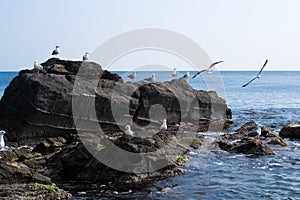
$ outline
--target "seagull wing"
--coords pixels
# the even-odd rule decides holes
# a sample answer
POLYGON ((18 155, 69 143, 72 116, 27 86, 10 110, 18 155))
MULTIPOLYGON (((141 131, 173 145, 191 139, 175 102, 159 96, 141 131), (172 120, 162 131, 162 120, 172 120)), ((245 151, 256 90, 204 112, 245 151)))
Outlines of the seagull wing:
POLYGON ((200 74, 208 70, 205 69, 203 70, 202 70, 196 73, 192 78, 194 78, 198 76, 200 74))
POLYGON ((252 79, 248 82, 241 87, 246 87, 248 85, 256 79, 259 77, 256 77, 252 79))
POLYGON ((206 69, 208 70, 212 68, 216 65, 223 62, 224 61, 218 61, 213 63, 206 69))
POLYGON ((263 66, 259 72, 257 76, 259 76, 260 75, 267 64, 268 62, 268 60, 266 60, 263 66))

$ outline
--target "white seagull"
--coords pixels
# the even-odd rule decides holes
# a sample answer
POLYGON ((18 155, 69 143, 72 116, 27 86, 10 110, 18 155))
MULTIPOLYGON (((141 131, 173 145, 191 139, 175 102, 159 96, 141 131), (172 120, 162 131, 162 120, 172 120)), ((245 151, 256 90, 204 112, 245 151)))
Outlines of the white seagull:
POLYGON ((163 122, 160 128, 160 130, 167 130, 168 126, 167 128, 167 120, 165 119, 163 119, 163 122))
POLYGON ((261 134, 261 128, 262 127, 258 126, 258 129, 249 133, 248 132, 248 137, 254 137, 262 135, 261 134))
POLYGON ((136 72, 131 73, 130 75, 126 76, 131 79, 132 80, 133 80, 137 77, 136 72))
POLYGON ((181 78, 183 78, 187 79, 190 75, 189 71, 188 73, 187 71, 186 74, 181 78))
POLYGON ((60 46, 56 46, 54 50, 52 51, 52 55, 56 56, 61 52, 59 50, 60 46))
POLYGON ((88 56, 89 52, 85 52, 85 53, 82 59, 84 60, 82 61, 84 61, 88 60, 88 56))
POLYGON ((0 149, 4 148, 5 146, 4 135, 6 132, 2 130, 0 132, 0 149))
POLYGON ((176 69, 177 68, 174 68, 172 73, 172 77, 175 78, 177 76, 176 69))
POLYGON ((150 82, 154 82, 155 80, 155 73, 153 73, 151 77, 143 79, 146 81, 150 82))
POLYGON ((223 62, 224 61, 218 61, 213 63, 209 66, 209 67, 200 71, 195 74, 192 78, 194 78, 200 74, 206 72, 212 73, 214 70, 215 65, 216 65, 223 62))
POLYGON ((130 136, 132 138, 134 133, 131 131, 131 129, 130 125, 126 125, 125 128, 125 134, 126 136, 130 136))
POLYGON ((265 66, 267 65, 268 61, 269 60, 266 60, 263 66, 255 78, 251 79, 251 80, 242 86, 243 87, 245 87, 255 80, 261 78, 261 74, 265 66))
POLYGON ((38 72, 44 69, 43 68, 42 66, 41 66, 37 60, 35 60, 34 63, 33 68, 34 66, 34 70, 36 70, 38 72))

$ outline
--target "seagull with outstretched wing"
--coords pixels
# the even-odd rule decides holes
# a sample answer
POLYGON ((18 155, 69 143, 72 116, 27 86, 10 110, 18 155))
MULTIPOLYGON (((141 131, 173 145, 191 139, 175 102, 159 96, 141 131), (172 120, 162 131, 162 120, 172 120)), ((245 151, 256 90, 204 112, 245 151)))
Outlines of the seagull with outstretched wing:
POLYGON ((194 78, 198 76, 200 74, 206 72, 213 72, 214 70, 213 69, 215 66, 216 65, 223 62, 224 61, 217 61, 219 62, 215 62, 210 65, 207 69, 204 69, 196 73, 192 78, 194 78))
POLYGON ((266 60, 263 66, 255 78, 252 79, 241 87, 246 87, 247 86, 252 82, 257 79, 261 78, 261 74, 266 65, 267 65, 268 61, 269 60, 266 60))

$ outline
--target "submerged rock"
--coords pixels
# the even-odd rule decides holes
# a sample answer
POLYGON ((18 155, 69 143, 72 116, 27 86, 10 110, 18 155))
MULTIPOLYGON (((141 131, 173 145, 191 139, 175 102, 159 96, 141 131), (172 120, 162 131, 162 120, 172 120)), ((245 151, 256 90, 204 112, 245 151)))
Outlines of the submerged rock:
POLYGON ((299 139, 300 139, 300 122, 298 122, 296 123, 290 124, 283 127, 279 133, 280 136, 284 138, 299 139))

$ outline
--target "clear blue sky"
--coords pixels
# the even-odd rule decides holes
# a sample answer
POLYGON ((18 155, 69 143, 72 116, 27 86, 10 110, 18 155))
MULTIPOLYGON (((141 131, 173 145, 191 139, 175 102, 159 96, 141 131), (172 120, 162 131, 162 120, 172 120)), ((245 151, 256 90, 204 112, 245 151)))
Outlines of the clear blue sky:
POLYGON ((299 56, 300 52, 300 1, 296 0, 190 0, 81 0, 28 0, 24 1, 10 0, 1 0, 0 5, 0 17, 1 29, 0 33, 1 47, 0 71, 11 71, 26 68, 31 68, 34 60, 45 61, 57 43, 61 46, 61 57, 71 59, 80 59, 85 51, 91 51, 104 41, 119 33, 135 29, 148 27, 168 29, 184 34, 195 41, 203 47, 213 60, 221 60, 225 61, 219 69, 252 70, 257 70, 266 58, 271 60, 267 70, 299 70, 300 62, 299 56))

